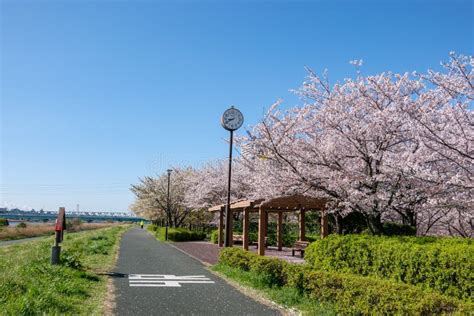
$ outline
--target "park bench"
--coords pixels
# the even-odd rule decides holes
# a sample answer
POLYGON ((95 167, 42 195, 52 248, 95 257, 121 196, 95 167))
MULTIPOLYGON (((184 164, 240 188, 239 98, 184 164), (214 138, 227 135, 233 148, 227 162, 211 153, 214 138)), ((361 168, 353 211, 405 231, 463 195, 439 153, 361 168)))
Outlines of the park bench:
POLYGON ((240 243, 243 243, 243 235, 241 235, 233 234, 233 242, 234 244, 238 243, 242 244, 240 243))
POLYGON ((300 251, 301 257, 302 258, 304 257, 304 253, 306 248, 309 244, 309 242, 307 241, 296 241, 293 246, 292 249, 292 256, 295 256, 295 251, 300 251))

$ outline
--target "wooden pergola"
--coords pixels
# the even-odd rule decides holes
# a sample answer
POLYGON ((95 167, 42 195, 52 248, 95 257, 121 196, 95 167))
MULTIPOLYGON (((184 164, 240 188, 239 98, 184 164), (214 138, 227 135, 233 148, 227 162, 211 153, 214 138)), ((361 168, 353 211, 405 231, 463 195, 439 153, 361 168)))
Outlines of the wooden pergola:
MULTIPOLYGON (((243 212, 243 236, 242 245, 243 249, 248 250, 249 244, 249 216, 250 212, 258 212, 259 216, 258 229, 258 255, 265 255, 265 250, 264 241, 267 234, 268 222, 268 217, 269 213, 277 213, 277 247, 280 252, 282 248, 283 218, 283 212, 299 212, 299 241, 305 241, 305 211, 317 211, 321 212, 321 238, 328 236, 328 221, 325 206, 328 199, 308 197, 301 195, 287 196, 264 200, 263 199, 255 200, 242 200, 231 203, 230 208, 232 213, 239 212, 243 212)), ((218 243, 220 247, 223 245, 224 215, 226 205, 222 204, 209 208, 210 212, 219 212, 218 243)), ((230 231, 228 236, 232 236, 233 225, 232 222, 233 217, 231 217, 230 231)), ((230 243, 232 246, 232 239, 230 243)))

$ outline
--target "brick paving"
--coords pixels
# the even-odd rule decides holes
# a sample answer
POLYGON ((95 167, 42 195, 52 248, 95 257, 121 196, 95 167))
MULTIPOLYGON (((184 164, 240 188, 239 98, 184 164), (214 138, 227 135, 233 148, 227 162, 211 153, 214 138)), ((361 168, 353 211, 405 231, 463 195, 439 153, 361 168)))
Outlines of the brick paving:
MULTIPOLYGON (((201 261, 211 265, 217 264, 219 255, 220 249, 217 245, 209 242, 203 241, 197 241, 193 242, 173 242, 172 245, 177 248, 201 261)), ((266 256, 275 257, 282 259, 289 262, 294 263, 300 264, 306 261, 298 256, 300 252, 297 252, 295 257, 291 257, 291 248, 285 248, 284 247, 282 251, 278 251, 275 247, 270 247, 266 249, 265 254, 266 256)), ((248 251, 254 252, 258 251, 256 246, 250 246, 248 251)), ((241 247, 241 245, 234 245, 234 247, 241 247)))
POLYGON ((175 247, 192 256, 205 263, 212 265, 217 264, 220 250, 218 246, 212 243, 203 241, 192 241, 188 242, 172 242, 171 244, 175 247))

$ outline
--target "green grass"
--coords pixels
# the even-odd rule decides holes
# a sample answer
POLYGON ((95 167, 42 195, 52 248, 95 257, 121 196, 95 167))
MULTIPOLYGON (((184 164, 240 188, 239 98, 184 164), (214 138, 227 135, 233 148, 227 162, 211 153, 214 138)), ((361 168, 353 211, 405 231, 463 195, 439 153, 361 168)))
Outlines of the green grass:
POLYGON ((111 268, 114 263, 120 237, 130 226, 117 226, 115 227, 69 234, 66 233, 62 244, 61 265, 54 266, 50 264, 51 249, 53 238, 47 238, 26 243, 0 248, 0 314, 15 315, 62 314, 88 314, 102 314, 103 304, 106 292, 106 277, 100 274, 111 268))
POLYGON ((300 311, 305 315, 337 315, 335 308, 330 304, 323 304, 302 294, 296 288, 285 286, 281 287, 275 286, 269 288, 268 283, 261 275, 251 271, 244 271, 240 269, 221 264, 218 264, 212 267, 212 270, 236 282, 245 287, 248 287, 258 291, 264 297, 278 304, 287 308, 294 308, 300 311))

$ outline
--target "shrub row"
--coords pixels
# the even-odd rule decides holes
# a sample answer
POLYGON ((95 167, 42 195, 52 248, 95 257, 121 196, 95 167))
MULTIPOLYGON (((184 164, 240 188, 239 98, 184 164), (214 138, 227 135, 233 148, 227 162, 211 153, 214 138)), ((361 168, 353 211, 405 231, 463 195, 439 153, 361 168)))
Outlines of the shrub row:
POLYGON ((306 295, 322 303, 333 303, 340 314, 369 314, 373 315, 384 314, 418 314, 422 315, 437 314, 466 313, 474 308, 472 303, 463 302, 455 298, 451 298, 436 292, 422 289, 415 286, 393 281, 342 273, 315 270, 308 266, 291 264, 275 258, 262 257, 252 253, 236 248, 227 248, 221 251, 219 263, 225 265, 245 271, 253 272, 263 278, 267 286, 286 286, 296 288, 302 295, 306 295))
POLYGON ((473 241, 468 239, 423 237, 395 237, 352 235, 333 235, 313 243, 306 249, 305 260, 313 267, 320 270, 344 272, 367 276, 371 276, 399 281, 429 289, 433 289, 445 294, 459 298, 472 300, 474 285, 474 246, 473 241))
MULTIPOLYGON (((284 247, 289 247, 293 246, 295 242, 298 238, 298 234, 284 234, 282 238, 282 242, 284 247)), ((267 243, 269 245, 276 246, 277 242, 277 237, 275 233, 269 233, 267 243)), ((218 230, 213 230, 210 238, 212 243, 217 244, 218 242, 218 230)), ((258 239, 258 233, 249 233, 249 243, 256 243, 258 239)), ((312 242, 319 239, 320 237, 316 235, 305 235, 307 241, 312 242)), ((242 232, 236 232, 236 234, 242 234, 242 232)))
MULTIPOLYGON (((206 239, 206 234, 203 232, 192 231, 184 228, 168 228, 168 240, 179 242, 182 241, 198 241, 206 239)), ((163 227, 159 227, 155 225, 149 225, 149 230, 155 233, 156 237, 160 240, 165 240, 166 229, 163 227)))
POLYGON ((218 230, 213 230, 211 233, 210 238, 211 242, 215 244, 219 243, 218 242, 218 230))

